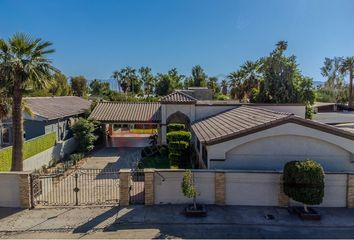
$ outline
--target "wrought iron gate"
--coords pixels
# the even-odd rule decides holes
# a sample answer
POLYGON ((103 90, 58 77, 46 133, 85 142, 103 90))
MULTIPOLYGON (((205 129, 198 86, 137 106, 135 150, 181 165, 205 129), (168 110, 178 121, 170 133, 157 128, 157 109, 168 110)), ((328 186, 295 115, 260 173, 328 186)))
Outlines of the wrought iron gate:
POLYGON ((144 170, 137 170, 137 169, 131 171, 131 176, 130 195, 130 204, 144 204, 145 202, 145 188, 144 183, 145 179, 144 174, 144 170))
POLYGON ((117 169, 77 169, 73 168, 65 171, 60 171, 48 174, 33 174, 31 178, 32 194, 32 206, 68 206, 91 205, 114 205, 119 203, 119 174, 117 169))

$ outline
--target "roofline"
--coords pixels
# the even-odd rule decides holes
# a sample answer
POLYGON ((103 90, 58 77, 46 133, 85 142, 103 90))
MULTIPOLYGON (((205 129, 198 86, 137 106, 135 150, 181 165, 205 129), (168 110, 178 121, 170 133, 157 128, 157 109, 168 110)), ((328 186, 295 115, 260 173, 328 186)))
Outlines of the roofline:
POLYGON ((239 106, 246 105, 255 106, 307 106, 304 104, 300 104, 296 103, 292 104, 284 103, 285 104, 277 103, 244 103, 234 102, 236 103, 231 102, 215 100, 198 100, 196 103, 197 106, 239 106), (210 103, 207 103, 208 102, 210 103))
POLYGON ((102 123, 109 124, 122 124, 126 123, 130 124, 134 123, 135 124, 159 124, 162 122, 160 121, 120 121, 104 120, 98 120, 94 118, 89 117, 88 119, 91 119, 102 123))
MULTIPOLYGON (((274 127, 289 123, 294 123, 303 126, 311 128, 331 134, 352 140, 354 140, 354 133, 347 131, 328 125, 318 122, 306 119, 304 119, 294 115, 289 115, 289 116, 270 122, 248 129, 228 135, 229 136, 220 137, 207 141, 200 140, 200 142, 209 145, 213 145, 244 136, 265 130, 274 127)), ((192 132, 196 135, 194 130, 192 124, 192 132)))

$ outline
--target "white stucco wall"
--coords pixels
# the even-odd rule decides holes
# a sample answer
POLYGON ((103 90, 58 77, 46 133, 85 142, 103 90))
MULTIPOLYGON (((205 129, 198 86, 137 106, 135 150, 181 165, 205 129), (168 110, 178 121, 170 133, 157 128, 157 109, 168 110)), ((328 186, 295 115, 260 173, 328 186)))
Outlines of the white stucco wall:
POLYGON ((13 172, 1 172, 0 175, 0 207, 20 207, 20 178, 19 173, 13 172))
POLYGON ((321 163, 326 171, 354 171, 353 155, 354 151, 354 142, 351 140, 293 123, 288 123, 279 126, 214 145, 207 146, 209 163, 209 169, 231 169, 254 170, 281 170, 286 162, 293 160, 303 160, 307 158, 313 159, 321 163), (210 159, 225 159, 225 161, 210 161, 210 159))
MULTIPOLYGON (((181 189, 181 185, 184 171, 158 171, 158 173, 155 172, 154 179, 155 204, 175 204, 190 203, 193 201, 191 199, 184 197, 181 189)), ((206 204, 214 204, 215 188, 214 182, 215 174, 214 172, 195 172, 194 177, 196 185, 199 195, 197 198, 199 203, 206 204)))
POLYGON ((65 154, 69 154, 75 151, 77 144, 74 138, 71 138, 67 140, 62 142, 57 143, 54 147, 53 147, 44 151, 29 158, 24 160, 23 165, 24 172, 25 171, 30 171, 41 168, 44 164, 48 166, 51 160, 58 160, 64 157, 65 154))

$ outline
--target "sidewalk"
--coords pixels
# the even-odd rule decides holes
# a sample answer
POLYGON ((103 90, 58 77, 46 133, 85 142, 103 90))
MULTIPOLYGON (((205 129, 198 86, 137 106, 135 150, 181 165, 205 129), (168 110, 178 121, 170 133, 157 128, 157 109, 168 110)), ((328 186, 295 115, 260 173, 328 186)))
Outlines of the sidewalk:
POLYGON ((180 238, 258 238, 262 237, 271 238, 343 238, 354 237, 354 209, 338 208, 324 208, 318 209, 322 215, 322 221, 302 221, 295 215, 290 214, 285 208, 265 207, 251 207, 229 206, 221 207, 212 205, 207 206, 208 216, 204 218, 187 218, 181 214, 184 205, 164 205, 162 206, 134 206, 126 208, 111 207, 79 208, 52 208, 17 211, 8 209, 0 209, 0 238, 163 238, 167 237, 180 238), (269 221, 265 216, 269 214, 275 217, 269 221))

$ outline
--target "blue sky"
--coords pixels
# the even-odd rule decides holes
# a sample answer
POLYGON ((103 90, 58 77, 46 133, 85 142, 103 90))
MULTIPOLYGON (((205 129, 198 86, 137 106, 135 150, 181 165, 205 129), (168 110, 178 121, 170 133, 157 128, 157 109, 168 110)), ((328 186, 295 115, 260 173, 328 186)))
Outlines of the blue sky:
POLYGON ((288 54, 296 54, 302 73, 317 80, 323 80, 320 70, 325 57, 354 55, 354 0, 267 0, 246 0, 242 1, 230 0, 105 0, 0 0, 0 38, 7 38, 16 32, 24 32, 53 42, 56 53, 51 56, 55 66, 61 70, 68 76, 83 75, 90 79, 96 78, 103 79, 109 78, 113 70, 128 66, 136 67, 149 66, 156 72, 165 72, 174 67, 184 74, 189 74, 193 65, 200 64, 209 76, 223 76, 236 69, 246 60, 254 60, 271 52, 279 39, 288 41, 288 54))

